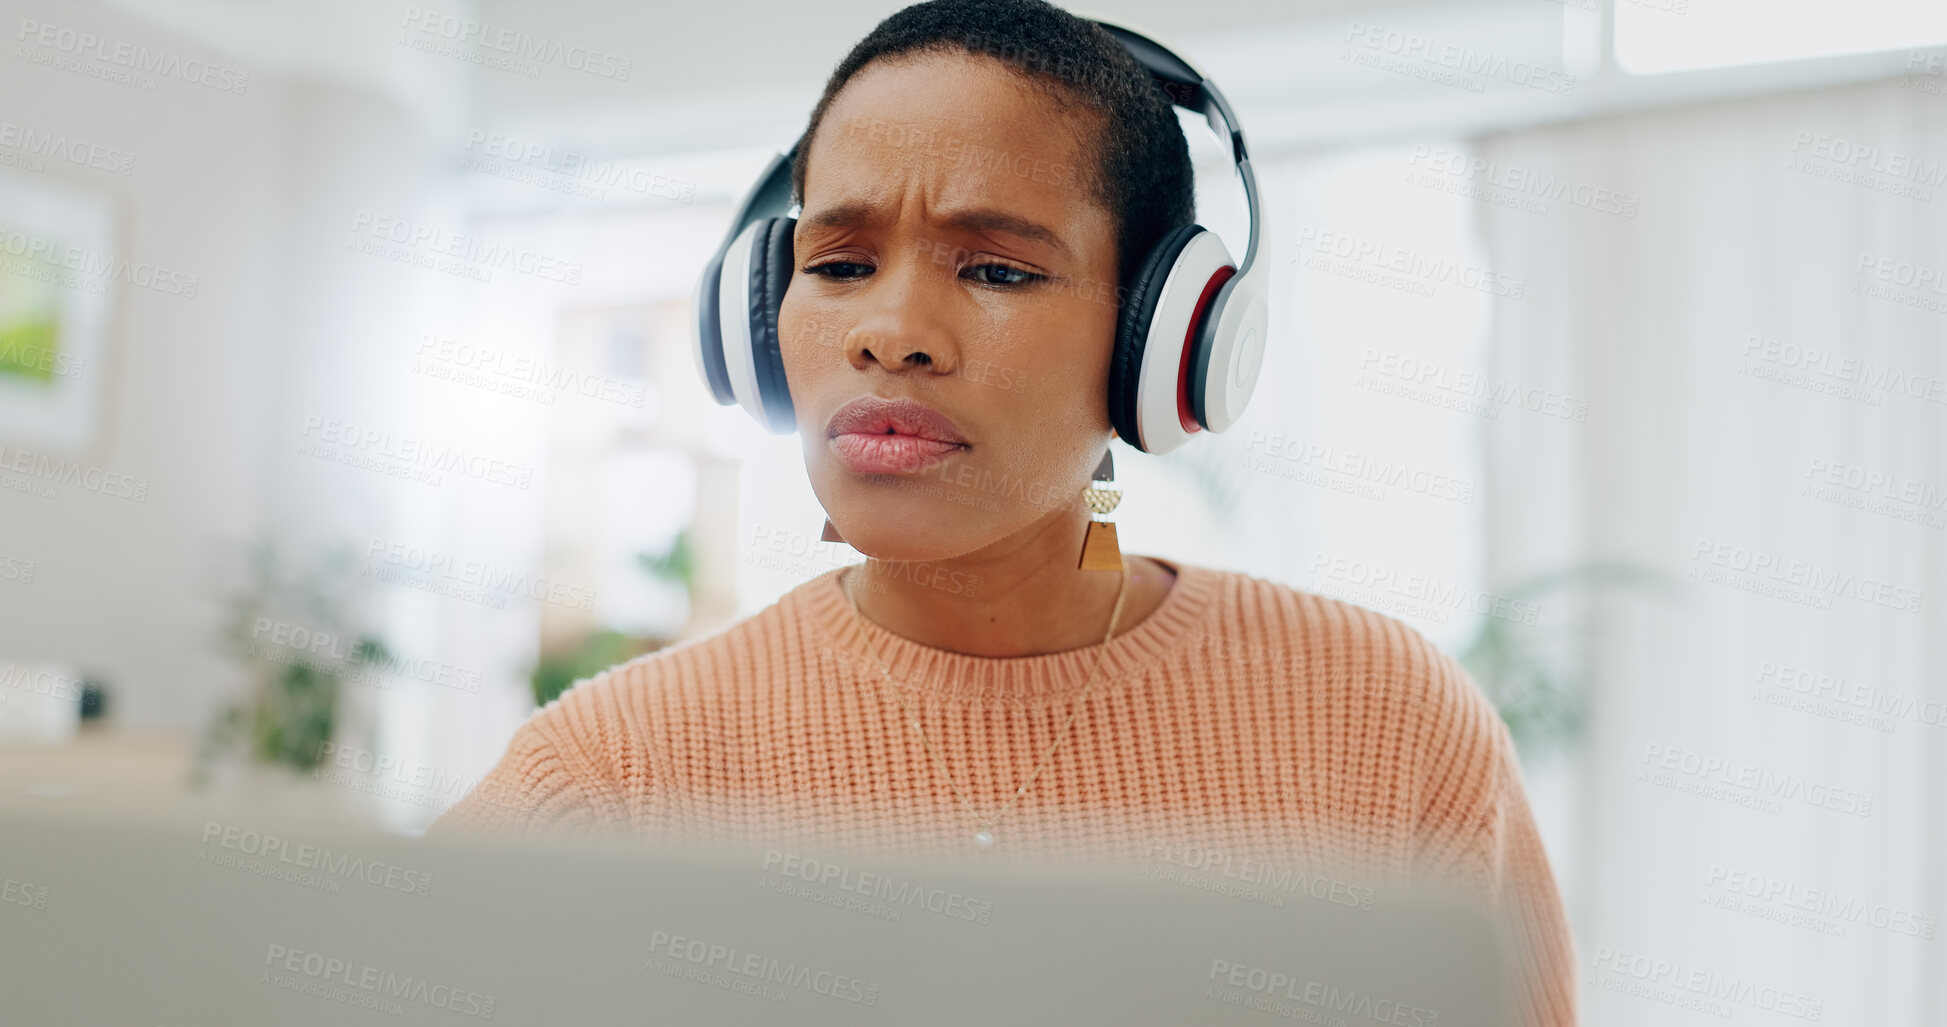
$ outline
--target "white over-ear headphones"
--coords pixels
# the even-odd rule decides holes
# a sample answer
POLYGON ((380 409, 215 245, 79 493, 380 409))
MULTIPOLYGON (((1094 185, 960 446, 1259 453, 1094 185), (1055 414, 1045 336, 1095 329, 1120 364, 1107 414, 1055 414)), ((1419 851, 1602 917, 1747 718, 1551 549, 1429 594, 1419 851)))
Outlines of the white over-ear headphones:
MULTIPOLYGON (((1200 431, 1223 432, 1238 420, 1252 395, 1263 361, 1267 320, 1263 266, 1255 264, 1262 224, 1257 188, 1240 125, 1218 88, 1189 63, 1142 33, 1106 21, 1090 18, 1125 46, 1159 83, 1174 105, 1201 113, 1228 147, 1245 191, 1250 233, 1242 265, 1234 265, 1221 239, 1195 223, 1167 233, 1136 267, 1124 289, 1108 385, 1108 414, 1118 436, 1142 452, 1167 453, 1200 431)), ((693 310, 699 368, 718 404, 740 404, 775 434, 796 430, 778 333, 778 308, 792 276, 795 217, 788 216, 794 147, 771 162, 738 209, 723 243, 703 270, 693 310)))

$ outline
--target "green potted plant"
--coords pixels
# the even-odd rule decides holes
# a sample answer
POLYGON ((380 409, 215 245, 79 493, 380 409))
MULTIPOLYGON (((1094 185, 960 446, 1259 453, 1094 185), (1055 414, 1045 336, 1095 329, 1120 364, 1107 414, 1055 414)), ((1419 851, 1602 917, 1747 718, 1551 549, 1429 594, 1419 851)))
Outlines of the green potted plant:
MULTIPOLYGON (((1457 659, 1497 708, 1519 750, 1527 754, 1570 743, 1580 736, 1586 717, 1585 693, 1594 629, 1593 617, 1539 618, 1535 626, 1488 616, 1457 659)), ((1536 576, 1505 591, 1506 598, 1534 602, 1553 594, 1583 610, 1597 588, 1623 586, 1667 592, 1675 586, 1668 576, 1641 566, 1598 562, 1564 568, 1536 576)))
MULTIPOLYGON (((578 682, 635 657, 667 646, 673 639, 638 636, 608 628, 586 635, 573 647, 564 651, 542 655, 530 677, 535 704, 543 707, 578 682)), ((656 578, 676 585, 694 596, 694 554, 689 527, 678 532, 671 546, 662 553, 642 553, 637 555, 637 567, 656 578)))
POLYGON ((385 663, 391 656, 380 637, 355 625, 357 575, 351 550, 338 546, 304 570, 290 569, 269 542, 258 542, 243 553, 243 583, 227 597, 223 636, 224 648, 244 668, 252 683, 246 694, 224 705, 205 728, 194 779, 198 787, 207 782, 210 763, 241 745, 253 763, 309 771, 320 765, 339 730, 342 678, 366 666, 385 663))

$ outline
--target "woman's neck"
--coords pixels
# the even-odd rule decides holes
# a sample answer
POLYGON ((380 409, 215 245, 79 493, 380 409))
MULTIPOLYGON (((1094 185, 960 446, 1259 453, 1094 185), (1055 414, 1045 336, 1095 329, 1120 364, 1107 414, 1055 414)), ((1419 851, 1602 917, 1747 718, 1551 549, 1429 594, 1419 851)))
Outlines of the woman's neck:
MULTIPOLYGON (((842 584, 867 620, 920 645, 976 656, 1018 657, 1065 651, 1102 643, 1123 580, 1120 573, 1076 570, 1087 518, 1054 517, 1041 522, 1027 533, 961 558, 923 562, 872 560, 846 571, 842 584)), ((1175 582, 1175 573, 1151 558, 1125 554, 1130 576, 1114 634, 1125 634, 1160 607, 1175 582)))

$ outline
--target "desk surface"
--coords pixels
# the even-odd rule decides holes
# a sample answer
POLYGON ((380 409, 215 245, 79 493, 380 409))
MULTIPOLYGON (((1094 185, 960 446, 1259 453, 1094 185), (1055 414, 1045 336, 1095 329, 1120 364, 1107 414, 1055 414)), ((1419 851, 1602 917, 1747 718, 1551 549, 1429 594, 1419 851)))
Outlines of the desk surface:
POLYGON ((0 744, 0 806, 23 809, 78 803, 105 810, 142 810, 169 803, 223 803, 244 809, 276 809, 307 822, 369 827, 401 833, 399 811, 382 809, 384 802, 367 793, 326 784, 291 769, 251 764, 234 754, 213 765, 209 780, 199 788, 193 784, 197 735, 184 729, 89 727, 64 744, 0 744))

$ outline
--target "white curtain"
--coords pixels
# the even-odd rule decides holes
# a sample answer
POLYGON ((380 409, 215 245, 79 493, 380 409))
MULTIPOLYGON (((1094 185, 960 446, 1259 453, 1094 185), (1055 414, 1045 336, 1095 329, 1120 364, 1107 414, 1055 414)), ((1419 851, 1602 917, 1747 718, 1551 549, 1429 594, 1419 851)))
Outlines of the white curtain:
POLYGON ((1488 577, 1501 585, 1560 567, 1610 560, 1660 570, 1671 588, 1613 587, 1595 593, 1589 730, 1583 745, 1571 894, 1586 1023, 1947 1023, 1947 843, 1947 528, 1947 98, 1894 81, 1600 119, 1480 139, 1466 166, 1436 173, 1468 189, 1495 270, 1525 276, 1524 294, 1495 301, 1488 384, 1586 400, 1586 421, 1512 410, 1487 424, 1488 577))

